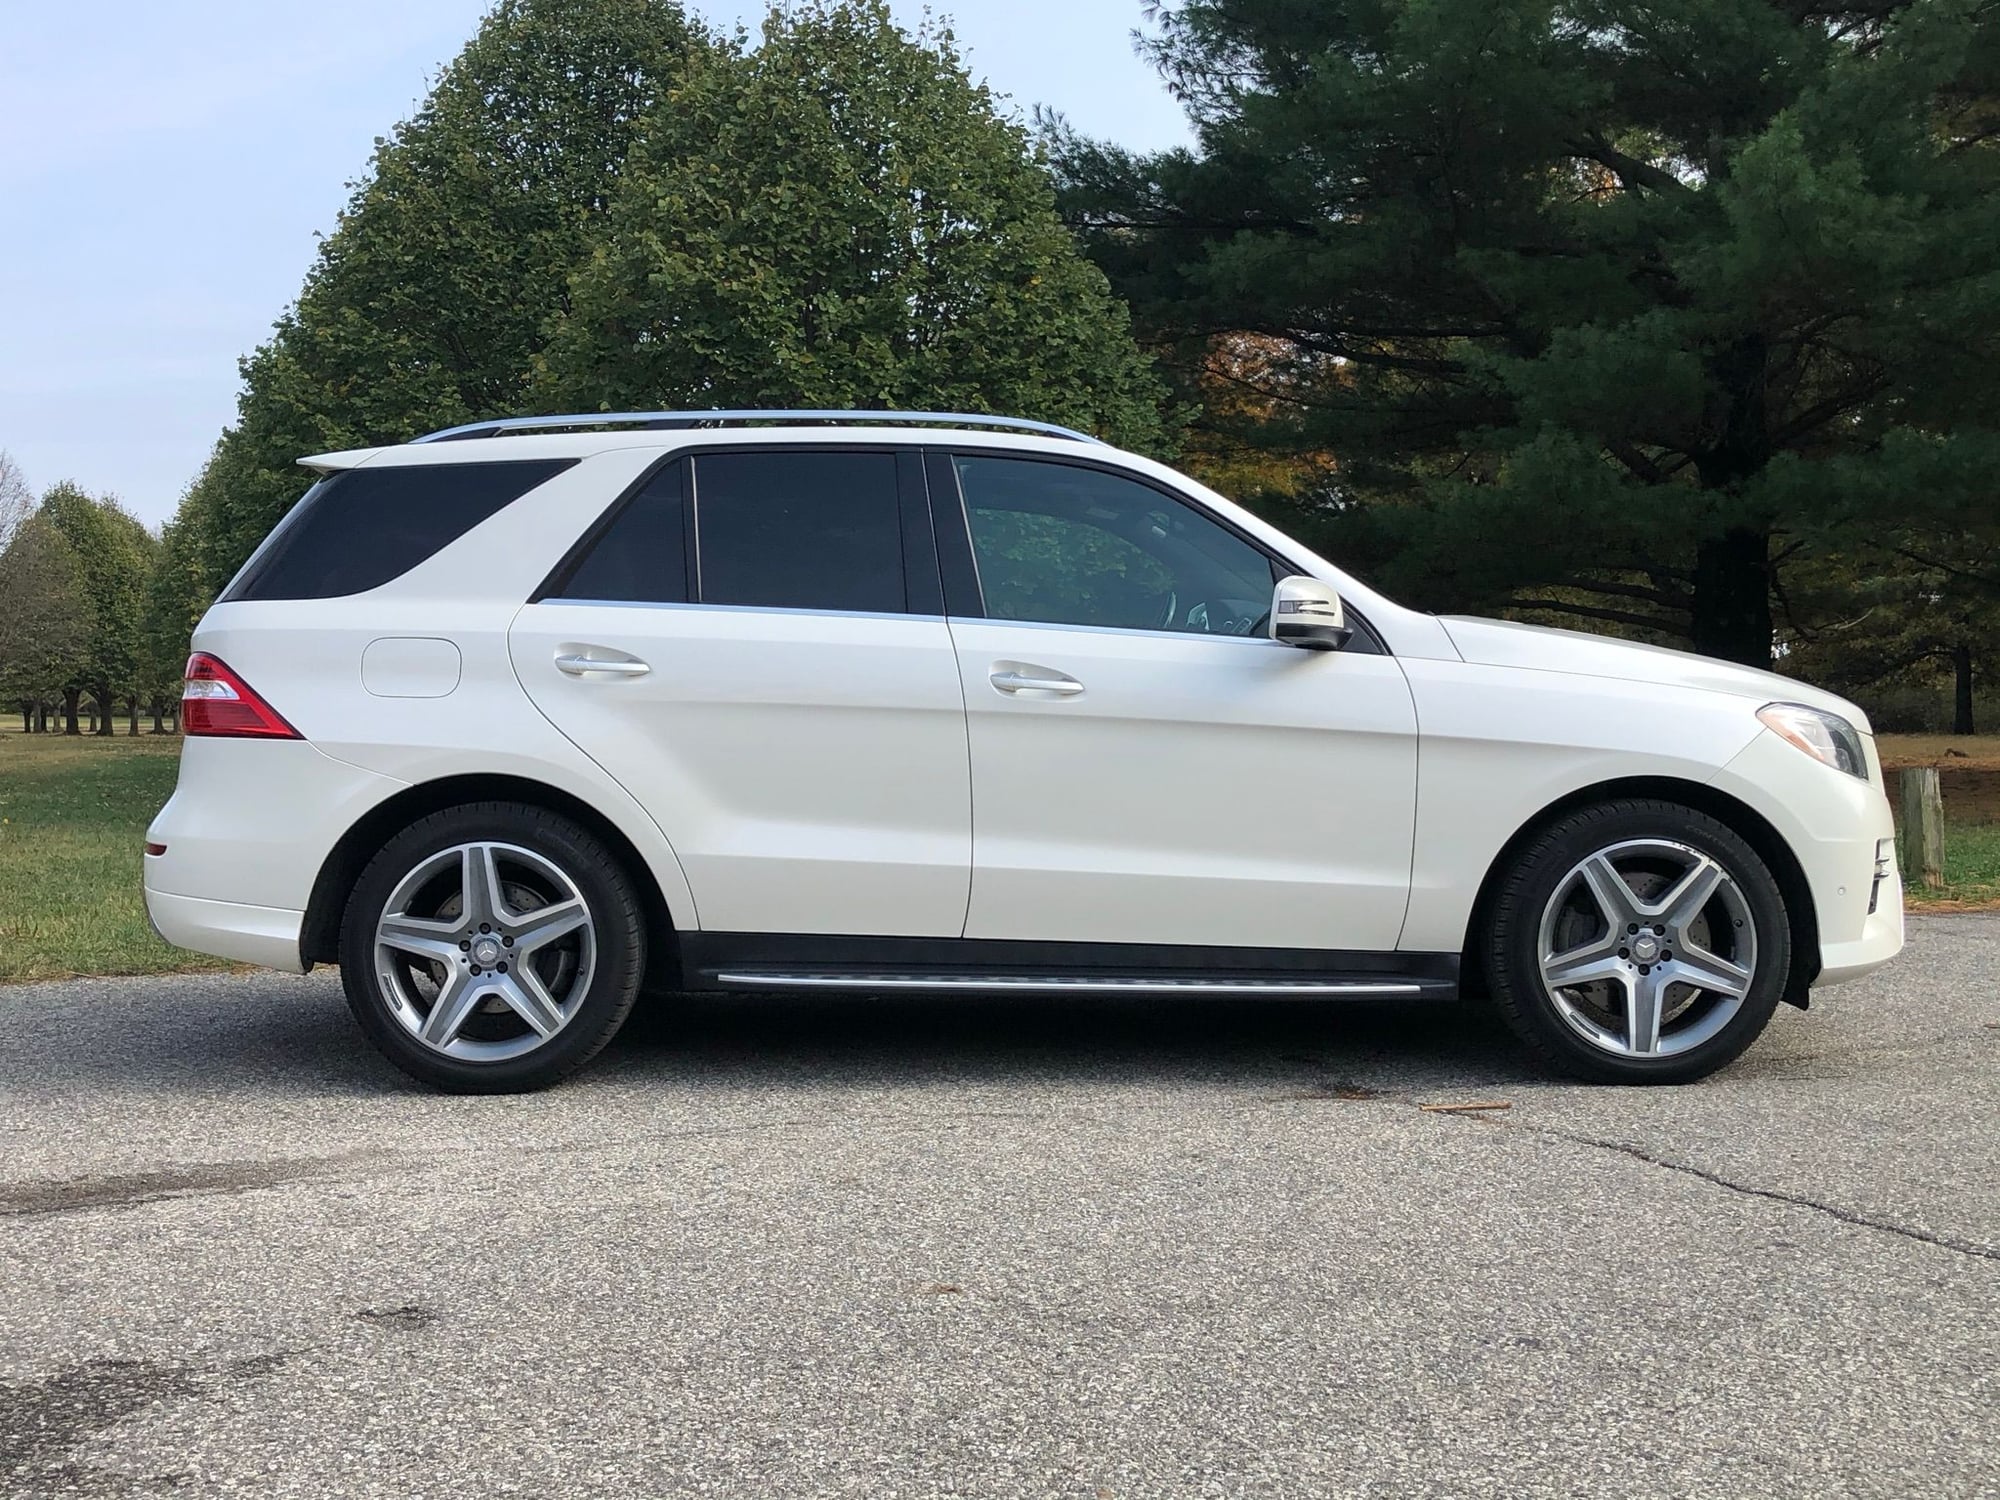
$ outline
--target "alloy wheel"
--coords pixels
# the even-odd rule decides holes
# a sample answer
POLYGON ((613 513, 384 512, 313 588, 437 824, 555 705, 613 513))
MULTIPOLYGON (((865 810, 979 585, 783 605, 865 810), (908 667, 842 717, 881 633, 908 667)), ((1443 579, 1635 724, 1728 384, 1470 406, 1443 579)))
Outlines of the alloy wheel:
POLYGON ((387 1009, 404 1030, 429 1050, 463 1061, 494 1062, 521 1056, 546 1044, 570 1022, 588 994, 596 963, 597 943, 593 916, 575 881, 544 856, 515 844, 469 841, 427 856, 396 885, 375 925, 374 968, 387 1009))
POLYGON ((1735 878, 1711 856, 1688 844, 1657 838, 1625 840, 1588 854, 1558 882, 1542 913, 1537 950, 1543 987, 1559 1015, 1571 1029, 1602 1051, 1624 1058, 1668 1057, 1691 1050, 1718 1034, 1742 1008, 1755 981, 1758 933, 1748 900, 1735 878))

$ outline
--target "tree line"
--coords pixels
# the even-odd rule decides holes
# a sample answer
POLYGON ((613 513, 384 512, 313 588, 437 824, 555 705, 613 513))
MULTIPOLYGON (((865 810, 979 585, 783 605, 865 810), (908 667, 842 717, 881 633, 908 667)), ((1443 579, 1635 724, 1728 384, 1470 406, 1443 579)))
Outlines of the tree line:
POLYGON ((541 411, 788 405, 996 410, 1070 424, 1184 465, 1416 606, 1576 624, 1803 674, 1860 696, 1887 728, 1972 727, 2000 650, 2000 421, 2000 26, 1982 0, 1597 0, 1558 7, 1543 0, 1166 0, 1144 47, 1193 123, 1194 146, 1146 156, 1080 135, 1055 116, 1025 126, 968 76, 947 26, 904 32, 878 0, 818 0, 773 11, 758 36, 717 34, 668 0, 501 0, 413 116, 382 141, 292 306, 244 363, 239 412, 158 540, 102 501, 52 490, 0 563, 71 606, 0 638, 0 675, 39 651, 33 678, 73 717, 78 700, 153 703, 198 613, 306 486, 300 455, 387 443, 466 420, 541 411))
POLYGON ((111 497, 93 497, 71 482, 60 482, 37 497, 11 456, 0 450, 0 704, 20 712, 23 731, 80 733, 87 717, 94 733, 111 735, 122 709, 131 734, 138 734, 143 713, 156 733, 178 727, 180 687, 187 644, 204 599, 184 525, 173 521, 156 537, 111 497))

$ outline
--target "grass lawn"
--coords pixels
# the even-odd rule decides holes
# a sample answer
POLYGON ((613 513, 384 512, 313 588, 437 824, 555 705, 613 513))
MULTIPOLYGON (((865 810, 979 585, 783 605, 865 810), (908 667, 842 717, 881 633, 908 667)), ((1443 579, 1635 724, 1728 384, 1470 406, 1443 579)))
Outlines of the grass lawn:
POLYGON ((127 736, 122 732, 110 738, 24 735, 17 730, 0 732, 0 981, 91 975, 165 972, 227 965, 170 947, 157 938, 148 927, 140 891, 143 830, 174 788, 179 737, 127 736))
POLYGON ((1956 824, 1947 820, 1944 871, 1946 885, 1937 893, 1914 887, 1906 890, 1907 903, 1913 907, 1942 903, 1958 905, 2000 905, 2000 824, 1956 824))

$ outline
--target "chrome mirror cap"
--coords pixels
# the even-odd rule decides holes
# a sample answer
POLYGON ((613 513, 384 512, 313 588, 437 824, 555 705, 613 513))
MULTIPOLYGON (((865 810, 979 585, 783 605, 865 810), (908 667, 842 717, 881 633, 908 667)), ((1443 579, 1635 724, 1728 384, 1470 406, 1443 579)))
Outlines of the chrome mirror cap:
POLYGON ((1268 628, 1271 639, 1307 650, 1338 650, 1345 646, 1353 633, 1344 620, 1344 608, 1336 590, 1315 578, 1297 575, 1280 580, 1275 587, 1268 628))

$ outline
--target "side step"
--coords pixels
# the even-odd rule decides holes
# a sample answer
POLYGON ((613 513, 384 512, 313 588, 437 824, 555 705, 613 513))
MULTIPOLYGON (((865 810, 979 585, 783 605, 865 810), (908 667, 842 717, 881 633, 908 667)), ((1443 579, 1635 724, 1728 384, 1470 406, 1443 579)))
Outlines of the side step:
POLYGON ((1213 978, 1165 976, 1071 976, 1018 974, 817 972, 771 969, 705 973, 704 979, 724 989, 889 991, 904 990, 970 993, 1076 993, 1298 998, 1453 998, 1457 986, 1448 980, 1397 978, 1375 975, 1340 977, 1213 978))
POLYGON ((1453 999, 1459 993, 1460 959, 1457 953, 1433 953, 1020 940, 693 931, 676 935, 681 984, 694 991, 1108 995, 1336 999, 1453 999))

